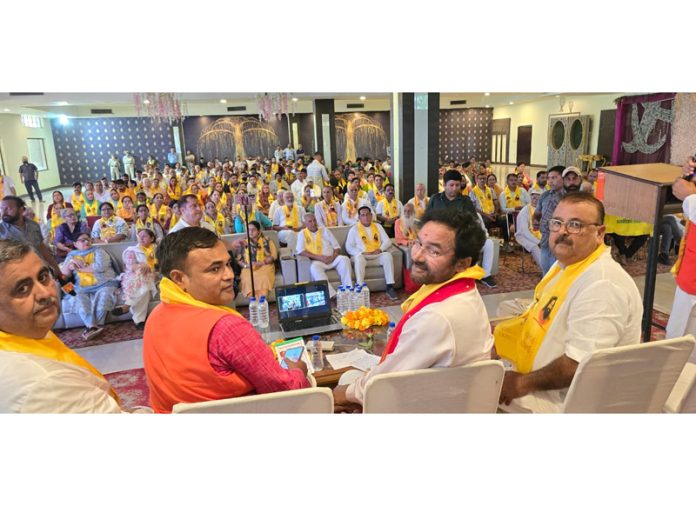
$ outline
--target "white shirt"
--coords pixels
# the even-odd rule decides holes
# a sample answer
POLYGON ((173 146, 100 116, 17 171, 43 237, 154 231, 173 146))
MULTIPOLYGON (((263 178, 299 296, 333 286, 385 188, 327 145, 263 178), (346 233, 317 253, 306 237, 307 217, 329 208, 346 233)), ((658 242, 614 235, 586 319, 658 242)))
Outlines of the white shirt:
MULTIPOLYGON (((536 355, 532 370, 541 369, 564 354, 578 363, 595 350, 640 343, 641 321, 643 312, 642 299, 634 281, 619 264, 612 259, 609 248, 575 280, 553 321, 536 355)), ((568 388, 556 390, 539 391, 515 400, 520 405, 538 412, 540 404, 544 411, 561 410, 568 388)))
MULTIPOLYGON (((168 234, 178 231, 185 228, 193 226, 189 224, 182 218, 168 231, 168 234)), ((215 228, 203 218, 198 226, 209 230, 217 234, 215 228)))
POLYGON ((392 372, 432 368, 455 367, 490 359, 490 354, 493 344, 493 339, 485 306, 476 288, 475 288, 467 292, 455 295, 443 301, 428 305, 413 315, 403 327, 396 348, 383 362, 367 372, 347 387, 346 396, 350 401, 362 404, 364 397, 365 384, 376 375, 392 372))
POLYGON ((325 166, 316 160, 314 160, 306 167, 307 173, 307 178, 312 180, 316 184, 321 186, 329 183, 329 177, 325 166))
MULTIPOLYGON (((355 225, 359 220, 358 213, 360 208, 366 206, 372 210, 373 209, 369 201, 365 199, 358 199, 357 205, 355 208, 355 214, 351 218, 348 214, 348 206, 345 204, 351 199, 347 196, 341 208, 341 219, 344 225, 355 225)), ((375 214, 373 210, 373 219, 375 218, 375 214)))
MULTIPOLYGON (((507 206, 507 202, 505 196, 505 189, 499 194, 499 200, 501 212, 507 213, 511 213, 515 212, 514 206, 509 208, 507 206)), ((520 196, 521 206, 525 206, 531 202, 529 195, 523 187, 519 186, 518 187, 520 191, 520 196)))
POLYGON ((534 236, 530 230, 530 205, 528 204, 520 211, 517 217, 515 237, 519 243, 526 247, 525 244, 532 245, 539 245, 540 239, 534 236), (521 238, 522 242, 519 242, 521 238))
MULTIPOLYGON (((314 207, 314 212, 319 227, 327 227, 326 210, 324 209, 327 204, 322 200, 316 203, 314 207)), ((342 226, 343 224, 341 206, 336 199, 333 203, 333 207, 336 212, 337 222, 336 226, 342 226)))
POLYGON ((104 191, 101 193, 97 193, 95 189, 94 194, 95 199, 101 203, 107 202, 110 201, 110 192, 106 191, 104 191))
MULTIPOLYGON (((357 223, 349 231, 346 239, 345 248, 349 255, 354 256, 361 254, 366 251, 365 245, 360 237, 357 223)), ((380 249, 384 252, 388 250, 392 244, 391 240, 387 235, 384 229, 380 224, 373 222, 377 227, 380 239, 381 240, 380 249)), ((369 227, 367 229, 369 233, 369 227)))
MULTIPOLYGON (((386 203, 386 199, 378 202, 375 210, 377 215, 381 215, 386 218, 386 216, 384 211, 385 205, 390 205, 390 203, 386 203)), ((394 197, 392 201, 396 200, 397 204, 397 216, 395 217, 400 217, 402 213, 403 209, 403 204, 394 197)))
POLYGON ((109 395, 110 384, 82 367, 30 354, 0 351, 0 413, 122 413, 121 409, 115 400, 109 395))
POLYGON ((426 211, 429 200, 429 196, 426 196, 422 199, 419 198, 418 206, 416 203, 415 197, 411 198, 406 204, 412 204, 417 215, 422 214, 426 211))
POLYGON ((306 179, 303 181, 296 179, 292 184, 290 188, 294 196, 296 201, 300 201, 303 195, 305 186, 307 185, 306 179))
POLYGON ((305 251, 305 231, 311 234, 313 240, 316 240, 316 233, 322 233, 322 252, 321 254, 325 256, 333 254, 336 249, 340 250, 340 245, 328 228, 321 227, 314 234, 307 229, 299 233, 296 246, 296 252, 298 255, 304 251, 305 251))
POLYGON ((3 179, 3 193, 2 197, 6 196, 13 195, 11 191, 13 189, 17 190, 13 181, 9 176, 5 175, 0 175, 3 179))
MULTIPOLYGON (((278 207, 275 212, 273 216, 273 222, 274 226, 278 226, 282 227, 287 226, 286 221, 285 210, 287 209, 285 205, 278 207)), ((295 203, 293 203, 293 207, 296 207, 298 211, 298 227, 302 227, 304 226, 303 222, 305 213, 305 209, 295 203)))
MULTIPOLYGON (((127 223, 121 218, 117 216, 114 216, 114 226, 116 230, 116 235, 124 235, 128 236, 129 231, 129 227, 127 223)), ((99 218, 94 224, 90 234, 93 239, 101 239, 101 225, 103 218, 99 218)))

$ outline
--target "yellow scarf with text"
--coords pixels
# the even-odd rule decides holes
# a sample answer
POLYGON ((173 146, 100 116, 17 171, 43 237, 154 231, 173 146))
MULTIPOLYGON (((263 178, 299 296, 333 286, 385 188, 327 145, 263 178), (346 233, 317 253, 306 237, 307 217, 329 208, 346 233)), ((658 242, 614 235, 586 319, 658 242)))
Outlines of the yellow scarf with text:
POLYGON ((495 344, 498 355, 512 362, 518 372, 528 373, 532 370, 535 357, 544 340, 547 332, 551 326, 570 289, 577 278, 606 251, 606 246, 602 243, 593 253, 583 260, 561 269, 559 262, 553 266, 536 287, 534 295, 534 302, 522 315, 500 323, 496 327, 494 333, 495 344), (555 279, 555 283, 547 289, 548 285, 555 279))
POLYGON ((683 259, 685 253, 686 245, 686 239, 688 234, 691 227, 691 221, 686 219, 686 223, 685 230, 683 235, 679 246, 678 257, 670 271, 675 277, 678 275, 683 259))
POLYGON ((379 232, 375 222, 371 222, 369 234, 361 222, 358 222, 358 230, 360 237, 362 241, 365 246, 365 251, 372 251, 376 250, 381 249, 381 241, 379 232))
MULTIPOLYGON (((56 361, 71 364, 86 369, 96 376, 106 381, 103 375, 88 362, 78 354, 69 348, 50 330, 43 339, 35 339, 8 333, 0 330, 0 350, 10 352, 29 354, 56 361)), ((120 403, 118 396, 112 388, 109 394, 115 400, 120 403)))
POLYGON ((495 208, 492 193, 487 186, 483 191, 477 184, 473 189, 475 195, 478 201, 481 206, 482 211, 486 214, 490 214, 494 212, 495 208))
POLYGON ((398 206, 398 202, 396 198, 392 199, 391 203, 385 198, 383 202, 383 207, 384 215, 389 218, 397 218, 399 215, 398 206))
POLYGON ((299 218, 298 207, 293 204, 292 209, 289 211, 286 205, 283 209, 285 217, 285 226, 293 228, 299 227, 299 218))
POLYGON ((513 208, 517 207, 521 205, 521 194, 520 187, 516 188, 514 193, 510 191, 509 186, 506 186, 505 191, 506 206, 509 208, 513 208))
POLYGON ((345 202, 346 210, 347 208, 347 213, 349 218, 353 218, 357 213, 357 206, 358 208, 357 202, 352 201, 349 197, 345 202))
POLYGON ((328 204, 323 200, 319 205, 324 213, 326 226, 329 227, 334 227, 338 225, 338 219, 336 211, 334 206, 332 202, 328 204))
POLYGON ((84 198, 82 194, 76 195, 74 193, 71 199, 73 208, 78 215, 81 213, 83 204, 84 204, 84 198))
POLYGON ((315 235, 314 240, 310 231, 306 227, 303 232, 304 236, 305 244, 305 249, 310 253, 317 255, 323 255, 323 229, 319 227, 315 235))

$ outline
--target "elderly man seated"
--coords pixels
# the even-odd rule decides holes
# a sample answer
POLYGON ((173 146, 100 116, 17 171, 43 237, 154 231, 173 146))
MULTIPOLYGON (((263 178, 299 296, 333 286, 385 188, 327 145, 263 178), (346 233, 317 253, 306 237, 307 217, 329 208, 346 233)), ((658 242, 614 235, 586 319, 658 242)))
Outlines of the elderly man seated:
POLYGON ((411 279, 423 286, 402 304, 404 314, 391 335, 378 365, 372 369, 360 375, 348 385, 340 385, 333 390, 336 411, 349 410, 351 404, 362 404, 366 383, 376 375, 392 372, 429 368, 455 367, 489 359, 493 343, 487 311, 474 281, 484 275, 482 269, 475 265, 485 237, 476 216, 470 213, 462 213, 455 209, 428 210, 423 217, 423 224, 412 247, 411 279))
POLYGON ((305 211, 301 206, 295 203, 295 197, 293 192, 285 192, 283 196, 285 205, 277 209, 273 217, 273 230, 278 231, 278 235, 279 241, 285 243, 294 250, 297 239, 297 233, 301 231, 304 226, 303 223, 305 211))
POLYGON ((529 192, 531 200, 530 204, 527 204, 519 213, 516 220, 515 235, 515 239, 525 250, 531 254, 537 264, 541 269, 541 253, 539 245, 541 238, 541 232, 538 230, 534 230, 532 220, 537 204, 543 191, 533 187, 529 192))
POLYGON ((365 269, 367 265, 381 265, 383 269, 387 288, 386 293, 391 300, 399 300, 394 288, 394 269, 393 258, 389 250, 392 244, 391 240, 387 235, 382 226, 373 221, 372 209, 368 206, 363 206, 358 210, 359 222, 350 229, 347 236, 345 246, 346 250, 351 256, 354 263, 356 281, 359 285, 364 283, 365 269))
POLYGON ((358 179, 355 179, 348 184, 348 189, 341 210, 341 218, 344 225, 354 225, 359 222, 358 213, 358 209, 364 206, 370 207, 372 210, 369 200, 360 197, 360 188, 358 179))
POLYGON ((534 303, 520 316, 498 324, 494 333, 497 354, 512 363, 514 369, 506 372, 500 398, 501 408, 506 411, 519 412, 557 412, 561 409, 568 389, 580 361, 596 350, 638 343, 640 339, 642 312, 641 296, 633 280, 611 256, 610 249, 605 246, 604 208, 601 202, 588 193, 575 192, 568 194, 560 200, 549 222, 550 237, 549 244, 557 261, 535 289, 534 303))
POLYGON ((174 226, 170 227, 168 234, 176 232, 182 229, 194 226, 205 228, 215 233, 215 227, 209 223, 204 218, 204 214, 201 206, 199 202, 199 198, 193 194, 187 194, 182 196, 178 203, 181 219, 178 220, 174 226))
MULTIPOLYGON (((308 213, 304 216, 305 229, 298 236, 296 251, 298 255, 305 256, 311 260, 310 271, 312 280, 327 280, 326 270, 336 269, 341 279, 341 284, 345 286, 352 286, 350 260, 344 255, 340 255, 340 245, 328 228, 318 226, 317 220, 314 214, 308 213)), ((330 297, 334 297, 336 292, 329 282, 330 297)), ((331 191, 331 187, 326 186, 324 190, 331 191)))

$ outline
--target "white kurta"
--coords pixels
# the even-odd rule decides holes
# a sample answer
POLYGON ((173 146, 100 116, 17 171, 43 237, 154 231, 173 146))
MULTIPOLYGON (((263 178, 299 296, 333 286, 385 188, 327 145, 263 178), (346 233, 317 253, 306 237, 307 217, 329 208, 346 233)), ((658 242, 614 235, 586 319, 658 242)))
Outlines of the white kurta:
MULTIPOLYGON (((332 263, 328 264, 315 260, 311 260, 310 271, 312 280, 327 280, 326 271, 332 269, 336 269, 341 279, 341 284, 345 286, 352 285, 350 260, 344 255, 338 255, 332 263)), ((334 250, 340 250, 340 245, 328 228, 320 227, 316 233, 310 233, 314 241, 317 233, 322 233, 322 255, 333 255, 334 250)), ((304 231, 297 235, 296 253, 299 254, 305 251, 305 235, 304 231)), ((330 295, 334 297, 335 291, 329 282, 330 295)))
POLYGON ((316 184, 320 186, 328 185, 329 181, 329 177, 325 166, 319 162, 314 160, 306 167, 307 173, 307 178, 312 180, 316 184))
MULTIPOLYGON (((297 234, 294 230, 279 230, 278 235, 279 241, 288 245, 291 249, 295 249, 297 234)), ((287 226, 287 223, 285 215, 286 206, 282 206, 277 208, 273 216, 273 225, 282 227, 287 226)), ((298 227, 304 227, 304 221, 305 209, 293 203, 293 206, 297 208, 298 216, 298 227)))
MULTIPOLYGON (((184 219, 180 219, 167 233, 170 234, 185 228, 193 226, 187 223, 184 219)), ((207 229, 217 234, 216 230, 213 226, 203 219, 197 226, 207 229)))
POLYGON ((520 211, 517 217, 516 224, 515 240, 528 252, 530 252, 533 257, 535 262, 541 267, 541 254, 539 246, 540 240, 533 235, 529 228, 530 222, 530 205, 528 204, 520 211))
MULTIPOLYGON (((322 200, 314 206, 314 213, 319 227, 325 227, 330 226, 327 224, 326 213, 326 208, 327 204, 322 200)), ((343 226, 343 220, 341 214, 342 211, 340 203, 336 201, 333 202, 333 207, 336 213, 337 224, 332 226, 343 226)))
POLYGON ((384 361, 373 369, 366 372, 347 387, 346 396, 351 402, 363 404, 365 386, 370 379, 376 375, 393 372, 431 368, 455 367, 489 359, 493 343, 488 316, 479 292, 475 289, 450 297, 444 301, 431 304, 418 311, 403 327, 396 348, 384 361))
POLYGON ((353 202, 347 195, 341 208, 341 218, 344 225, 349 225, 351 226, 357 224, 359 220, 358 214, 358 210, 362 207, 366 206, 373 210, 373 219, 375 219, 375 215, 372 206, 368 200, 363 198, 358 200, 357 204, 355 207, 355 213, 353 216, 349 216, 348 208, 347 203, 349 200, 353 202))
POLYGON ((394 267, 392 254, 388 251, 392 244, 391 240, 387 235, 383 227, 375 222, 381 242, 380 247, 382 254, 368 256, 362 255, 365 251, 365 245, 360 237, 357 224, 349 230, 346 240, 345 249, 351 256, 353 261, 356 280, 357 284, 363 284, 366 265, 367 266, 379 265, 383 267, 387 285, 393 285, 395 281, 394 276, 394 267))

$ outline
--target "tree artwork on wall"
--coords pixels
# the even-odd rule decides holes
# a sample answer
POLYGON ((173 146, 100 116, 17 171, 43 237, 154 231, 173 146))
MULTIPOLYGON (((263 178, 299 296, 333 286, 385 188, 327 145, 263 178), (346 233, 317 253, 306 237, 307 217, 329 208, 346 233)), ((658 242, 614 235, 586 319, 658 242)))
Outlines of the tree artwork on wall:
POLYGON ((386 132, 381 124, 363 113, 336 114, 336 144, 338 156, 341 160, 349 160, 353 161, 358 157, 370 157, 382 159, 386 159, 388 142, 386 132))
POLYGON ((208 159, 229 157, 233 159, 237 157, 244 159, 248 156, 264 156, 268 153, 272 153, 278 142, 278 137, 274 130, 257 119, 248 117, 226 117, 217 120, 207 127, 203 129, 197 142, 198 153, 207 155, 208 159))

